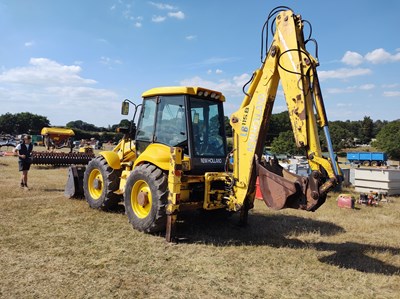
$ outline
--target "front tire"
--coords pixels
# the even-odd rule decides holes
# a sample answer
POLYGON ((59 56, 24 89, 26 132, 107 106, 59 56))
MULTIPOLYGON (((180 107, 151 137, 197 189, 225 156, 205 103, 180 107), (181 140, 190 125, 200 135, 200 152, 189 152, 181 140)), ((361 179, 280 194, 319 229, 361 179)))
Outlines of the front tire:
POLYGON ((135 229, 149 233, 153 233, 165 231, 166 225, 166 207, 168 200, 168 177, 162 170, 151 164, 143 164, 136 167, 129 176, 126 183, 124 196, 125 208, 129 221, 135 229))
POLYGON ((116 170, 110 167, 104 157, 98 156, 90 161, 84 173, 84 184, 83 186, 85 198, 91 208, 106 210, 113 209, 121 200, 121 196, 113 192, 118 190, 121 172, 120 170, 116 170))

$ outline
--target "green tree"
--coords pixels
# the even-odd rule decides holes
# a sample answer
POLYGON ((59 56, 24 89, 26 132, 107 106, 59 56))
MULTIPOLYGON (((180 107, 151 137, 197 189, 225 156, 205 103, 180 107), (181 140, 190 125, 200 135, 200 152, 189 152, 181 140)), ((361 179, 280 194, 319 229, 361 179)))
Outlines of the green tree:
POLYGON ((75 121, 71 121, 66 124, 66 127, 74 129, 79 129, 85 131, 95 132, 99 132, 102 131, 102 128, 100 128, 92 124, 87 123, 81 120, 77 120, 75 121))
POLYGON ((388 121, 384 120, 385 121, 378 120, 374 122, 373 131, 372 136, 373 134, 373 138, 376 138, 377 135, 383 127, 387 124, 388 124, 388 121))
MULTIPOLYGON (((351 132, 343 126, 343 122, 341 121, 335 121, 333 122, 329 122, 329 129, 331 137, 332 145, 335 151, 339 151, 344 148, 347 147, 351 147, 354 136, 352 132, 351 132)), ((327 146, 325 135, 322 132, 321 136, 320 134, 322 142, 322 146, 326 148, 327 146)))
POLYGON ((11 134, 20 134, 24 133, 35 134, 39 134, 42 128, 50 125, 50 121, 46 117, 34 114, 27 112, 18 113, 14 114, 8 113, 0 116, 0 132, 11 134))
POLYGON ((110 129, 111 132, 115 132, 117 128, 123 128, 121 127, 130 128, 131 124, 131 121, 127 119, 122 119, 119 124, 114 124, 110 129))
POLYGON ((289 115, 287 111, 271 115, 270 125, 269 123, 269 125, 266 140, 266 144, 268 145, 272 144, 272 141, 279 136, 280 133, 288 131, 292 131, 289 115))
POLYGON ((364 116, 364 118, 361 122, 361 142, 364 144, 368 144, 371 140, 373 137, 373 133, 374 123, 372 119, 368 116, 364 116))
POLYGON ((271 145, 271 152, 275 154, 290 154, 288 155, 304 154, 304 151, 301 149, 296 147, 294 136, 292 132, 290 131, 284 131, 286 132, 281 132, 278 137, 274 138, 271 145))
POLYGON ((0 116, 0 133, 11 134, 18 134, 18 132, 15 132, 16 127, 15 124, 15 119, 14 115, 10 113, 7 113, 0 116))
POLYGON ((400 120, 389 122, 389 123, 383 127, 377 135, 376 141, 375 145, 380 149, 386 152, 390 158, 395 159, 400 159, 400 120))

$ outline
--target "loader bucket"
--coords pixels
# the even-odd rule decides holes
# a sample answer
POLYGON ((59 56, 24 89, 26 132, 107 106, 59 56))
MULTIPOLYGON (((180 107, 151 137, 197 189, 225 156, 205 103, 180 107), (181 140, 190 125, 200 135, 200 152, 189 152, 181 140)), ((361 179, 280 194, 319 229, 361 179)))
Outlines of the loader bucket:
POLYGON ((84 196, 83 185, 83 179, 85 168, 86 167, 73 165, 69 167, 68 172, 68 177, 64 192, 64 195, 68 198, 83 198, 84 196))
POLYGON ((286 170, 279 165, 276 159, 272 159, 269 164, 260 164, 257 160, 256 163, 257 171, 259 178, 259 185, 263 200, 271 209, 278 210, 286 208, 291 208, 312 211, 316 210, 326 199, 326 194, 320 194, 318 188, 320 184, 317 174, 314 172, 308 177, 299 176, 286 170))

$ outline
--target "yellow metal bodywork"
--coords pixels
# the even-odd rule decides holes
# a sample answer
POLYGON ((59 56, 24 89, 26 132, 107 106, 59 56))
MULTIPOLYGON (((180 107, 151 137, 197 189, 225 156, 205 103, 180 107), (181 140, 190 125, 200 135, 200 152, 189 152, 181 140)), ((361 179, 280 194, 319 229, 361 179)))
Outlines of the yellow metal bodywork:
POLYGON ((153 143, 148 146, 139 156, 134 162, 134 167, 145 162, 150 162, 155 165, 159 168, 163 170, 168 171, 169 169, 170 151, 170 147, 167 146, 163 144, 153 143))
POLYGON ((225 98, 221 92, 201 87, 174 86, 170 86, 168 87, 159 87, 148 90, 142 94, 143 99, 144 98, 157 96, 164 95, 181 95, 185 94, 190 95, 200 95, 203 97, 209 97, 224 102, 225 98))
POLYGON ((99 154, 99 156, 103 156, 106 160, 109 166, 114 169, 121 169, 121 161, 119 156, 116 152, 112 151, 101 151, 99 154))
POLYGON ((279 82, 280 81, 284 92, 295 140, 297 146, 305 148, 311 169, 317 171, 325 170, 329 179, 337 180, 332 165, 335 161, 328 162, 322 156, 317 129, 317 125, 323 126, 327 125, 326 116, 319 90, 318 80, 316 76, 316 67, 318 63, 305 48, 303 33, 303 27, 300 16, 295 16, 291 10, 280 12, 276 19, 276 25, 274 37, 269 52, 260 69, 256 70, 240 109, 231 116, 230 122, 234 132, 234 152, 233 177, 236 182, 228 203, 230 208, 234 210, 241 209, 245 200, 254 201, 254 195, 255 176, 254 161, 255 155, 261 156, 279 82), (310 91, 312 87, 317 88, 315 100, 310 91))
POLYGON ((169 165, 168 180, 168 188, 169 192, 168 197, 168 203, 166 209, 167 218, 166 231, 166 239, 169 243, 175 235, 177 215, 179 211, 179 204, 181 191, 182 166, 182 157, 183 153, 181 148, 171 148, 170 153, 169 165))
POLYGON ((204 176, 205 189, 204 194, 204 198, 203 209, 207 210, 211 210, 223 208, 226 206, 223 202, 223 197, 227 194, 222 190, 211 189, 212 184, 212 182, 219 181, 226 182, 227 178, 227 174, 226 173, 214 172, 207 172, 204 176))
POLYGON ((51 135, 62 136, 66 136, 70 137, 75 135, 74 131, 71 129, 66 128, 50 127, 43 127, 41 131, 41 135, 51 135))

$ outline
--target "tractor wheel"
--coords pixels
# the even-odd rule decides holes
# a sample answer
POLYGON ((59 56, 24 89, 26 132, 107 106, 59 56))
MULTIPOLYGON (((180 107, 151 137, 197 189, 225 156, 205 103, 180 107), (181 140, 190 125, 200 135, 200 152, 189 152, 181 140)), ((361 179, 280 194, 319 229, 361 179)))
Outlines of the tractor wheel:
POLYGON ((370 161, 363 161, 362 165, 363 163, 363 166, 370 166, 370 161))
POLYGON ((149 233, 165 231, 166 223, 166 207, 168 200, 168 176, 162 170, 151 164, 143 164, 136 167, 129 176, 126 183, 124 197, 126 214, 127 214, 129 221, 135 229, 149 233))
POLYGON ((83 187, 85 198, 91 208, 105 210, 109 210, 115 207, 121 199, 120 195, 113 193, 119 189, 119 183, 121 172, 120 170, 115 170, 110 167, 104 157, 98 156, 90 161, 86 168, 84 175, 83 187))
POLYGON ((377 161, 372 161, 371 164, 371 166, 375 167, 379 166, 379 162, 377 161))

